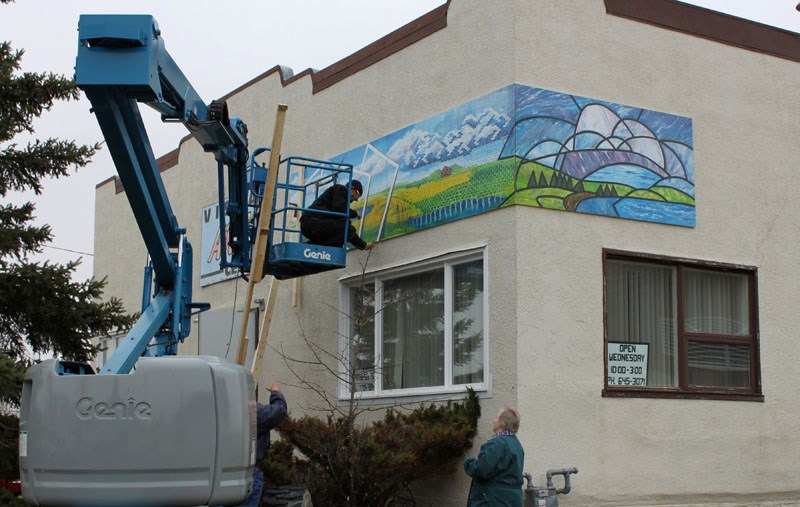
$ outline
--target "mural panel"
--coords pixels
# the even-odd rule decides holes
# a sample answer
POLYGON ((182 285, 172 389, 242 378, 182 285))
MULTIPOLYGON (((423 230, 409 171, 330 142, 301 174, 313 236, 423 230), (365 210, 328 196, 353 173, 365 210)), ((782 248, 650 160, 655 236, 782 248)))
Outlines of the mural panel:
POLYGON ((359 201, 363 218, 357 225, 365 241, 383 240, 514 204, 693 227, 695 223, 694 174, 691 119, 663 113, 519 85, 511 85, 332 158, 334 162, 353 164, 355 177, 363 182, 366 198, 359 201))

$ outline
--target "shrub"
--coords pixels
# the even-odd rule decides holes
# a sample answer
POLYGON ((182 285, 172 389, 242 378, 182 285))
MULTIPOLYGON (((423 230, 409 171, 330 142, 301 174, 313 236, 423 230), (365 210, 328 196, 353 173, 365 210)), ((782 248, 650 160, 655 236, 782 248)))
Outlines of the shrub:
POLYGON ((383 419, 369 424, 358 424, 353 417, 328 417, 324 420, 317 417, 305 416, 299 419, 288 418, 278 429, 285 443, 276 442, 263 466, 269 484, 274 485, 303 483, 309 488, 315 505, 337 506, 382 507, 388 501, 409 488, 413 481, 423 478, 427 479, 454 472, 457 461, 471 445, 476 432, 480 409, 477 395, 471 389, 463 402, 450 402, 439 405, 423 405, 410 412, 404 412, 396 408, 388 408, 383 419), (293 450, 299 451, 299 455, 295 456, 293 450))

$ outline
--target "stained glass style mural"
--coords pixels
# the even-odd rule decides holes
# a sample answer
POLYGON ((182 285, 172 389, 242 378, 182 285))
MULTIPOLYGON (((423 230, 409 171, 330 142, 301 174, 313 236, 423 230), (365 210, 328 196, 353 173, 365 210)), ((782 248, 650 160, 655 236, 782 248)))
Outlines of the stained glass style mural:
POLYGON ((366 241, 384 240, 510 205, 522 205, 692 227, 695 223, 694 169, 691 119, 668 114, 520 85, 509 86, 331 158, 335 161, 354 165, 354 177, 363 183, 366 197, 357 203, 364 219, 355 224, 366 241))

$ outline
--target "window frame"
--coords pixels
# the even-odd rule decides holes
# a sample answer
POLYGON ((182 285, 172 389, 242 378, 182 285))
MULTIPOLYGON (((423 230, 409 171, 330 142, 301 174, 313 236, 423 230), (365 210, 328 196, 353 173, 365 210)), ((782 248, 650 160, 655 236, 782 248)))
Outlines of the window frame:
POLYGON ((753 266, 741 265, 610 249, 603 249, 602 254, 603 284, 603 328, 604 344, 602 397, 666 398, 734 400, 747 401, 764 401, 761 382, 760 365, 760 339, 758 323, 757 268, 753 266), (678 385, 674 387, 643 387, 611 386, 607 385, 608 371, 608 364, 607 360, 609 339, 608 333, 607 264, 609 260, 614 260, 666 265, 674 267, 676 271, 675 297, 676 301, 676 329, 679 365, 678 372, 678 385), (741 274, 747 277, 748 311, 748 335, 721 335, 717 333, 686 332, 684 318, 683 270, 687 268, 741 274), (745 345, 750 347, 750 388, 726 387, 692 386, 688 385, 689 373, 688 348, 690 341, 714 344, 745 345))
MULTIPOLYGON (((376 310, 374 320, 374 349, 375 389, 371 391, 356 391, 353 396, 358 399, 385 399, 415 397, 435 395, 460 395, 470 389, 480 393, 490 390, 489 356, 489 317, 488 260, 485 246, 480 248, 451 253, 400 266, 382 269, 360 275, 340 279, 339 312, 339 355, 345 360, 341 362, 339 371, 340 379, 337 390, 340 401, 349 399, 351 395, 346 379, 348 374, 346 368, 349 363, 350 319, 350 290, 362 283, 382 284, 384 281, 432 271, 438 269, 443 269, 445 294, 443 322, 444 330, 444 385, 399 389, 384 389, 379 377, 382 352, 383 331, 382 312, 376 310), (483 325, 483 381, 469 384, 453 384, 453 327, 452 323, 453 303, 453 267, 478 260, 482 261, 483 277, 482 313, 483 325)), ((379 309, 382 302, 382 290, 376 289, 375 309, 379 309)))

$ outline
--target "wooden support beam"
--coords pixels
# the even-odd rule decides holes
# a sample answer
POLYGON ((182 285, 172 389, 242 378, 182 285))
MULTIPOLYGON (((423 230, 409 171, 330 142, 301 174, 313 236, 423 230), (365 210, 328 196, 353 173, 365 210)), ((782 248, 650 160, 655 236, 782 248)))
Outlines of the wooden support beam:
POLYGON ((245 365, 246 358, 249 340, 247 336, 247 330, 250 311, 253 299, 254 284, 252 277, 248 283, 246 300, 242 317, 242 326, 240 331, 239 342, 237 350, 237 364, 241 365, 245 365))
MULTIPOLYGON (((279 104, 277 110, 266 183, 262 198, 261 207, 259 213, 258 225, 251 263, 250 276, 248 284, 246 300, 242 319, 242 323, 237 352, 237 364, 244 365, 246 360, 248 341, 246 334, 250 310, 252 303, 255 284, 260 282, 263 278, 263 270, 270 230, 269 226, 275 189, 280 163, 280 155, 283 131, 286 113, 288 106, 279 104)), ((277 285, 273 279, 273 285, 277 285)))
MULTIPOLYGON (((292 293, 292 306, 296 308, 300 306, 301 302, 302 284, 302 277, 293 278, 292 293)), ((305 185, 305 170, 300 170, 298 176, 300 185, 305 185)), ((299 227, 300 214, 295 210, 295 216, 294 218, 299 227)), ((302 241, 302 235, 298 233, 299 236, 298 241, 302 241)), ((304 207, 305 203, 300 203, 300 207, 304 207)))
POLYGON ((276 119, 272 148, 270 154, 266 184, 263 195, 260 212, 255 247, 250 275, 252 280, 256 283, 260 282, 263 278, 264 263, 267 255, 267 247, 270 231, 269 226, 278 174, 280 169, 280 153, 285 117, 288 106, 279 104, 276 119))
POLYGON ((253 377, 258 384, 260 371, 263 361, 267 345, 269 332, 279 285, 279 280, 273 278, 271 282, 269 293, 267 297, 266 306, 259 333, 259 340, 255 352, 251 369, 253 377))
POLYGON ((302 278, 297 278, 293 279, 292 296, 292 307, 298 307, 301 305, 302 297, 302 278))

